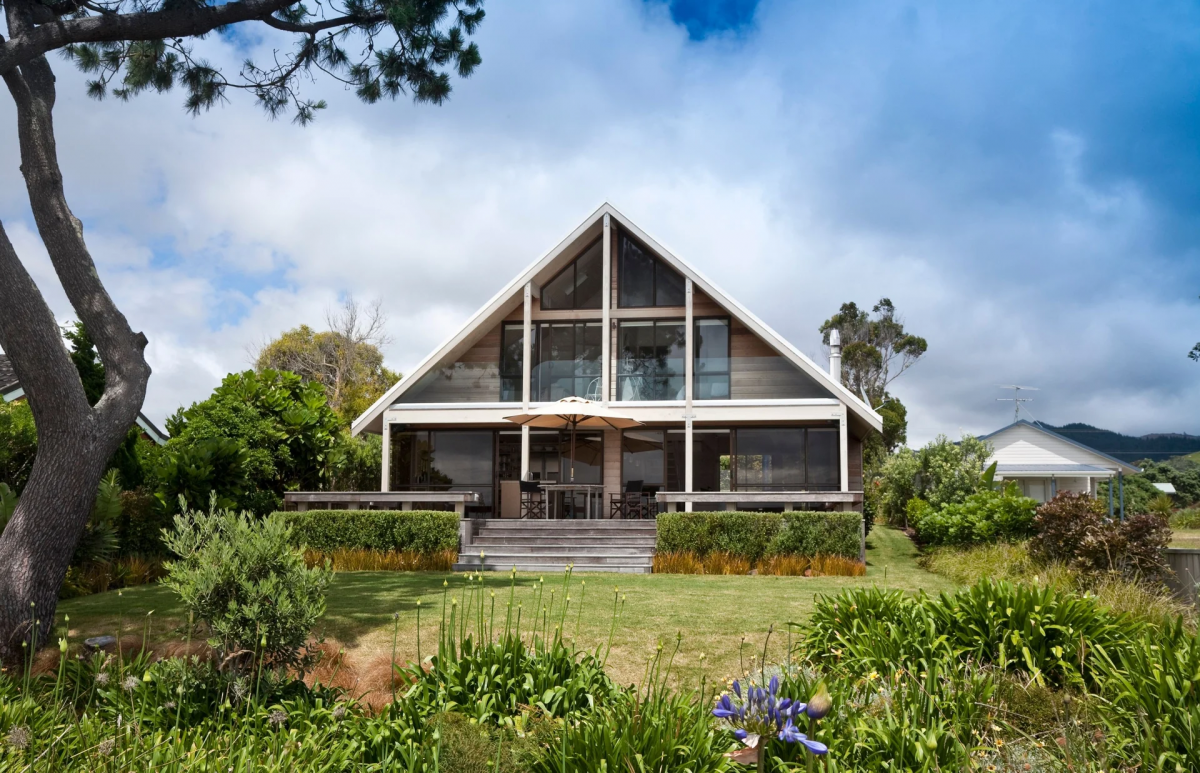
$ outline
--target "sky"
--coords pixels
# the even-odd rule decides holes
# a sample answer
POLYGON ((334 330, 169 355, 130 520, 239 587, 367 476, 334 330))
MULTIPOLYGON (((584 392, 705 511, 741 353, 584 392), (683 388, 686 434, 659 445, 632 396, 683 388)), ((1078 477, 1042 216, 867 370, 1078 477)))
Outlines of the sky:
MULTIPOLYGON (((1084 422, 1131 434, 1200 431, 1200 365, 1185 357, 1200 333, 1200 6, 1185 2, 883 2, 560 0, 491 2, 477 36, 483 62, 442 107, 399 101, 366 105, 328 78, 305 85, 305 94, 330 104, 308 128, 269 118, 242 94, 196 118, 185 113, 179 91, 98 102, 85 97, 82 76, 58 57, 57 141, 68 193, 106 285, 135 328, 146 332, 152 375, 144 410, 155 422, 210 393, 226 373, 247 368, 253 348, 290 327, 323 324, 326 311, 347 296, 382 301, 392 341, 384 350, 390 368, 410 370, 516 274, 607 200, 822 365, 826 360, 816 328, 846 300, 869 307, 882 297, 891 298, 909 330, 928 339, 929 354, 891 386, 909 410, 909 442, 992 431, 1012 420, 1002 384, 1038 386, 1027 416, 1052 423, 1084 422)), ((34 231, 19 172, 12 102, 0 94, 0 220, 60 319, 74 318, 34 231)), ((200 44, 210 62, 235 69, 246 56, 262 58, 289 41, 266 28, 200 44)))

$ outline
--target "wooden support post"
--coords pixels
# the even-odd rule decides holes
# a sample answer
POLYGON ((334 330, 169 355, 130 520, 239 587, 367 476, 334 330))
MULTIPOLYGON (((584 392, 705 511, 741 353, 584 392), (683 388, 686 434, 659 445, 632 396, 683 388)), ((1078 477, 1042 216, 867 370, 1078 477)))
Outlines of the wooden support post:
POLYGON ((388 420, 386 408, 381 419, 382 425, 382 452, 381 491, 385 492, 389 491, 390 483, 390 426, 388 420))
POLYGON ((611 345, 613 336, 610 321, 610 313, 612 293, 611 238, 611 229, 610 216, 606 213, 603 218, 602 259, 602 285, 603 289, 602 304, 602 343, 601 358, 602 372, 601 376, 602 402, 606 407, 609 403, 611 396, 611 345))
MULTIPOLYGON (((522 371, 522 402, 524 411, 529 412, 531 400, 532 361, 532 282, 527 282, 524 289, 522 371)), ((521 443, 521 480, 528 480, 530 469, 530 429, 526 426, 522 426, 521 443)))
POLYGON ((842 405, 839 421, 839 446, 840 466, 841 492, 849 492, 849 469, 848 464, 849 460, 848 443, 847 407, 842 405))

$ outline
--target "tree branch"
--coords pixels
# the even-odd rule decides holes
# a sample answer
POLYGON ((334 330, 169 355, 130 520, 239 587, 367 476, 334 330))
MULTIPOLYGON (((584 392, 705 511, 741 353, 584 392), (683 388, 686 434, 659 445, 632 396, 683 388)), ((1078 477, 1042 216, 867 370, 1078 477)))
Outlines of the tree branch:
POLYGON ((368 26, 382 23, 387 20, 384 14, 380 13, 366 16, 345 15, 341 17, 308 23, 295 23, 283 20, 271 15, 264 16, 260 19, 269 26, 284 31, 307 34, 312 34, 336 27, 350 24, 368 26))
POLYGON ((0 45, 0 76, 49 52, 71 44, 139 40, 152 40, 203 35, 221 26, 261 19, 293 4, 297 0, 240 0, 228 4, 125 14, 107 14, 71 19, 62 19, 15 32, 10 24, 11 39, 0 45))

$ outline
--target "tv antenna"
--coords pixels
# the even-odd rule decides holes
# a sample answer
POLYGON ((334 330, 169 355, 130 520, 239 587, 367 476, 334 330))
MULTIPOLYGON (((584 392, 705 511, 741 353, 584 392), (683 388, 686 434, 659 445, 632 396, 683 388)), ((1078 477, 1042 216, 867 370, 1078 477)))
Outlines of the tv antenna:
POLYGON ((1020 395, 1021 390, 1032 391, 1040 391, 1036 387, 1013 385, 1000 385, 1000 388, 1014 390, 1014 397, 1010 398, 997 398, 998 401, 1010 401, 1014 402, 1014 422, 1019 420, 1020 404, 1034 400, 1030 397, 1022 398, 1020 395))

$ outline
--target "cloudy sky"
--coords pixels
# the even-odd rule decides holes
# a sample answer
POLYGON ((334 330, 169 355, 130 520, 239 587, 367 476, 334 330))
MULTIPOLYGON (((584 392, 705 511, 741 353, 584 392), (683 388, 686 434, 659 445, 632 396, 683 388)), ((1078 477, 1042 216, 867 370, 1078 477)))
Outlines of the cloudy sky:
MULTIPOLYGON (((60 59, 57 128, 68 193, 108 286, 134 325, 150 337, 151 382, 145 410, 155 421, 208 394, 225 373, 248 366, 247 349, 291 326, 322 323, 325 310, 347 293, 384 302, 393 342, 385 352, 393 368, 410 369, 507 281, 607 199, 817 360, 825 362, 816 327, 843 302, 891 297, 911 330, 927 338, 930 354, 893 386, 910 411, 910 442, 998 428, 1012 415, 997 384, 1037 385, 1032 416, 1057 424, 1078 420, 1129 433, 1200 430, 1200 365, 1185 358, 1200 331, 1200 8, 1190 2, 982 3, 570 0, 490 0, 478 37, 484 62, 442 108, 397 101, 368 107, 328 80, 305 87, 330 105, 308 129, 269 119, 244 97, 194 119, 183 112, 179 92, 97 103, 85 97, 81 77, 60 59)), ((60 318, 72 317, 34 232, 19 176, 12 104, 0 98, 0 218, 60 318)), ((209 59, 233 66, 287 43, 274 34, 204 43, 209 59)))

